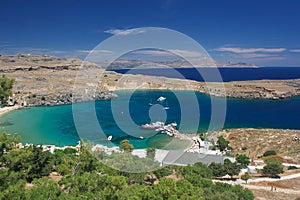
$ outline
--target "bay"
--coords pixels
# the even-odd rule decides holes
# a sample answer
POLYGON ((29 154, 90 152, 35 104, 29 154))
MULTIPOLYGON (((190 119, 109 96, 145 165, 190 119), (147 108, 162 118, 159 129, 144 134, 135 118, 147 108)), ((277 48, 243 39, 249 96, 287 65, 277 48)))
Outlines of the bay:
POLYGON ((164 134, 160 134, 153 130, 145 130, 140 128, 140 125, 156 121, 164 121, 168 123, 176 122, 181 132, 185 133, 206 132, 209 126, 214 130, 218 130, 224 128, 270 128, 293 129, 300 129, 300 97, 296 97, 284 100, 250 100, 227 98, 213 97, 193 91, 178 91, 174 92, 165 90, 140 90, 136 91, 117 91, 119 97, 111 100, 81 103, 77 104, 75 107, 68 105, 49 107, 35 107, 12 111, 0 117, 0 132, 6 131, 9 135, 17 134, 21 135, 23 143, 44 144, 54 144, 58 146, 71 145, 75 145, 80 139, 89 140, 101 144, 109 146, 114 145, 118 145, 121 140, 128 139, 134 144, 135 148, 145 148, 149 147, 162 148, 169 148, 168 143, 183 143, 164 134), (210 124, 212 111, 212 101, 219 102, 226 100, 226 119, 222 127, 222 120, 218 121, 214 124, 210 124), (161 96, 167 97, 166 101, 158 102, 157 99, 161 96), (92 120, 93 112, 97 118, 96 123, 92 120), (113 139, 110 143, 106 138, 111 135, 113 139), (170 107, 166 111, 164 107, 170 107), (155 105, 149 106, 150 102, 155 105), (74 116, 77 118, 74 122, 74 116))

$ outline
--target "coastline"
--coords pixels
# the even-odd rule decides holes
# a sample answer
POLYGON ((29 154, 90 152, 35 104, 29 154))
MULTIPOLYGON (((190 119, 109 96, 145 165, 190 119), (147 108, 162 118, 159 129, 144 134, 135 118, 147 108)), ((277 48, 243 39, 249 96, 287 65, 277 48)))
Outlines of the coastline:
POLYGON ((15 106, 11 106, 0 108, 0 117, 4 114, 5 114, 11 111, 20 109, 21 108, 23 107, 19 105, 13 105, 15 106))

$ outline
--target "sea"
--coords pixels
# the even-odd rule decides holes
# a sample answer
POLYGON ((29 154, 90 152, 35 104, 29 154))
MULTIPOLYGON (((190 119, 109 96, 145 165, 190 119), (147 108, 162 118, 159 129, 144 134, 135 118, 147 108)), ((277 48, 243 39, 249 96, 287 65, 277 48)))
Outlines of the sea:
MULTIPOLYGON (((34 107, 15 110, 0 116, 0 131, 13 135, 21 135, 23 143, 44 144, 53 144, 59 146, 76 145, 79 140, 88 140, 94 143, 109 146, 118 145, 121 140, 127 139, 137 148, 145 148, 150 147, 166 149, 176 149, 188 144, 188 141, 180 141, 163 133, 152 130, 141 129, 140 125, 161 120, 167 124, 177 122, 177 127, 182 133, 193 134, 207 131, 211 132, 229 128, 263 128, 300 129, 300 96, 282 100, 249 100, 234 98, 213 97, 198 92, 190 91, 148 90, 126 90, 117 92, 118 98, 107 100, 49 107, 34 107), (160 96, 166 97, 165 101, 156 101, 160 96), (107 140, 108 136, 112 136, 112 141, 107 140)), ((246 68, 223 68, 220 73, 225 81, 272 79, 289 79, 300 78, 300 68, 246 68)), ((186 78, 192 79, 195 73, 194 69, 183 69, 186 78)), ((200 81, 202 79, 193 79, 200 81)))
POLYGON ((206 68, 152 68, 144 69, 140 68, 126 69, 112 70, 122 74, 138 74, 158 76, 162 76, 172 78, 183 78, 203 82, 221 82, 237 81, 258 80, 267 79, 274 80, 278 80, 295 79, 300 78, 300 67, 268 67, 246 68, 229 68, 231 67, 218 68, 216 71, 216 68, 206 68), (215 75, 218 73, 221 75, 222 79, 218 78, 220 77, 215 75), (208 76, 202 76, 206 74, 208 76))

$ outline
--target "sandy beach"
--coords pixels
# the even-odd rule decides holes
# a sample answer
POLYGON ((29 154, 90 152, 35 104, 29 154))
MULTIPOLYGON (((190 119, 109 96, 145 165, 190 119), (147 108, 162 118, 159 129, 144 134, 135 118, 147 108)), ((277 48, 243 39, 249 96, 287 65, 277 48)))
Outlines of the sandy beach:
POLYGON ((14 105, 16 106, 12 106, 0 108, 0 116, 13 110, 15 110, 21 108, 21 106, 19 105, 14 105))

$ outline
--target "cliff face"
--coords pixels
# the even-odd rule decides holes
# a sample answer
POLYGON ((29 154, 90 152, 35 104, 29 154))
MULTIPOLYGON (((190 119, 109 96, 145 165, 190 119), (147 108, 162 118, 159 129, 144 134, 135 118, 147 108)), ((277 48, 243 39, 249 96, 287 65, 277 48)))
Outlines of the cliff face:
POLYGON ((294 80, 272 80, 250 81, 243 81, 220 83, 206 83, 180 79, 175 79, 140 75, 120 74, 113 72, 107 72, 92 63, 87 63, 77 59, 69 59, 46 56, 16 55, 18 56, 0 56, 0 73, 4 73, 9 77, 17 78, 13 90, 14 94, 13 101, 21 105, 37 106, 40 105, 57 105, 89 100, 108 99, 116 97, 113 92, 117 90, 130 89, 158 89, 181 90, 194 90, 216 96, 252 99, 280 99, 289 98, 300 94, 300 79, 294 80), (83 97, 78 96, 74 96, 74 84, 76 85, 75 92, 82 92, 89 93, 92 95, 83 97))

